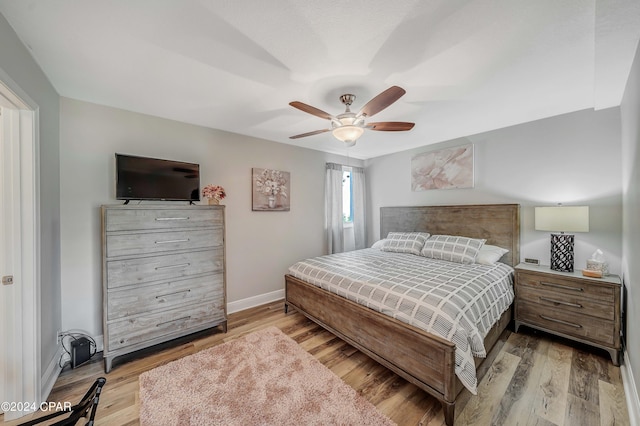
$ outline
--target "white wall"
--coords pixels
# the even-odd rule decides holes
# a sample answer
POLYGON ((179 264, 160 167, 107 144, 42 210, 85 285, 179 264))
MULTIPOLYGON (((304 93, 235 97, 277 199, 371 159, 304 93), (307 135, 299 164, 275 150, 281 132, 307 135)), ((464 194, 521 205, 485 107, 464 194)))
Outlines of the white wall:
POLYGON ((635 331, 640 319, 640 265, 639 261, 640 245, 640 47, 639 45, 626 88, 621 108, 622 138, 623 233, 623 251, 622 268, 625 286, 627 291, 626 314, 626 320, 628 329, 626 335, 626 354, 628 358, 625 363, 631 374, 636 389, 632 389, 635 406, 630 407, 630 411, 634 419, 640 423, 639 403, 637 391, 640 387, 640 335, 635 331))
POLYGON ((369 244, 379 237, 379 210, 381 206, 410 205, 521 203, 521 257, 539 258, 543 264, 549 264, 550 239, 549 232, 534 231, 534 207, 559 203, 590 206, 590 233, 576 233, 575 268, 582 268, 596 248, 601 248, 609 259, 611 273, 620 273, 622 247, 621 226, 622 211, 620 157, 621 153, 619 108, 597 111, 582 111, 501 129, 443 143, 376 158, 366 162, 367 180, 371 192, 368 196, 369 204, 369 244), (475 153, 475 188, 469 189, 437 190, 418 192, 411 192, 410 162, 413 155, 446 147, 462 145, 473 142, 475 153))
MULTIPOLYGON (((101 237, 99 207, 103 204, 122 203, 115 199, 115 167, 114 152, 199 163, 201 167, 201 186, 209 183, 221 185, 226 189, 227 249, 227 302, 235 302, 284 289, 284 275, 289 265, 300 259, 325 254, 324 215, 324 185, 325 163, 329 161, 346 163, 347 159, 334 155, 130 112, 70 99, 62 98, 60 131, 61 203, 62 323, 64 329, 82 328, 94 335, 102 335, 101 255, 101 237), (251 207, 251 167, 278 169, 291 172, 291 212, 252 212, 251 207)), ((362 166, 361 162, 351 159, 351 164, 362 166)))
POLYGON ((38 106, 39 138, 39 161, 40 213, 39 217, 40 227, 40 260, 41 282, 40 294, 41 298, 40 323, 41 368, 43 373, 57 355, 56 334, 60 326, 60 234, 59 223, 60 219, 59 154, 59 96, 44 74, 3 16, 0 13, 0 70, 10 78, 17 86, 13 88, 9 81, 4 81, 16 94, 26 93, 38 106))

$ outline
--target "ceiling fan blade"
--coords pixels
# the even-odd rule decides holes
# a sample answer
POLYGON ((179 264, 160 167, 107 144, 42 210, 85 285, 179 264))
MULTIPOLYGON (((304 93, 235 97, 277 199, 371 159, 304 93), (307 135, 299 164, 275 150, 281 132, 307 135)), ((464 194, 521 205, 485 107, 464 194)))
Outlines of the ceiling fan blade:
POLYGON ((302 111, 316 116, 324 119, 331 120, 333 117, 329 114, 319 109, 309 105, 297 101, 289 102, 289 105, 302 111))
POLYGON ((372 123, 368 123, 365 127, 372 130, 377 131, 406 131, 410 130, 414 127, 415 123, 407 122, 374 122, 372 123))
POLYGON ((296 139, 314 135, 323 133, 329 131, 329 129, 321 129, 323 130, 318 130, 306 133, 295 135, 290 137, 290 139, 296 139))
POLYGON ((405 90, 397 86, 393 86, 379 94, 368 102, 360 111, 357 115, 360 116, 370 117, 386 108, 395 102, 407 92, 405 90))

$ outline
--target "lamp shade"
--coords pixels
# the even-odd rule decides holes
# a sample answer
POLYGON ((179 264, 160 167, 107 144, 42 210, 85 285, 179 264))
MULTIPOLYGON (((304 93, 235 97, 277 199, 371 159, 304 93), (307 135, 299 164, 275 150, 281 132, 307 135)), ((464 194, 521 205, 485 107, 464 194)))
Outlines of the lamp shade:
POLYGON ((589 206, 555 206, 551 207, 535 207, 535 230, 559 232, 589 232, 589 206))

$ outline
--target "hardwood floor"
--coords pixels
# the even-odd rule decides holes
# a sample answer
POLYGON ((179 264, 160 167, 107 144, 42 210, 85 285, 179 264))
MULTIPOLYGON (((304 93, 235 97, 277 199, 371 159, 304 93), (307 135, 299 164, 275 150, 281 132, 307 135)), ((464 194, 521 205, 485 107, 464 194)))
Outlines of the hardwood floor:
MULTIPOLYGON (((629 425, 629 420, 619 368, 613 366, 606 353, 579 346, 523 327, 518 334, 506 332, 499 343, 501 347, 480 386, 478 396, 467 394, 457 410, 456 425, 536 425, 540 426, 565 425, 629 425)), ((284 314, 282 301, 230 315, 228 333, 201 333, 194 339, 164 346, 163 350, 146 351, 133 357, 115 359, 113 371, 105 376, 102 361, 98 359, 74 370, 66 369, 57 380, 49 400, 76 404, 96 378, 103 376, 108 378, 99 403, 96 425, 138 425, 138 376, 143 372, 173 360, 271 325, 277 326, 399 425, 444 425, 441 405, 428 395, 297 313, 284 314)), ((13 426, 20 422, 3 422, 7 426, 13 426)))

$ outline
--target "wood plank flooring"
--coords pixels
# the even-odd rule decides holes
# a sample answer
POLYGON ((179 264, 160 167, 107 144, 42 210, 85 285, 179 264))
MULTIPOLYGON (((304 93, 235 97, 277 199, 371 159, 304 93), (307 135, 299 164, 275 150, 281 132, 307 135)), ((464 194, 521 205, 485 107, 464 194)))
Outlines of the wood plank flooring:
MULTIPOLYGON (((112 371, 105 376, 102 362, 99 358, 75 370, 65 369, 58 379, 50 396, 50 401, 76 403, 97 377, 104 376, 108 379, 100 400, 96 425, 138 425, 139 419, 138 376, 143 372, 171 361, 271 325, 277 326, 399 425, 445 425, 440 404, 428 395, 297 313, 284 314, 282 301, 230 315, 228 333, 199 333, 196 338, 186 339, 129 357, 116 359, 112 371)), ((519 334, 505 332, 500 343, 500 349, 479 387, 477 397, 467 393, 457 409, 456 425, 523 425, 552 426, 629 425, 629 420, 619 368, 612 365, 609 355, 521 327, 519 334)), ((14 421, 1 424, 12 426, 20 422, 14 421)))

